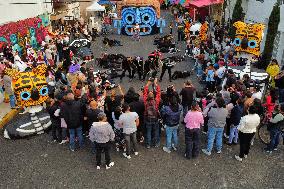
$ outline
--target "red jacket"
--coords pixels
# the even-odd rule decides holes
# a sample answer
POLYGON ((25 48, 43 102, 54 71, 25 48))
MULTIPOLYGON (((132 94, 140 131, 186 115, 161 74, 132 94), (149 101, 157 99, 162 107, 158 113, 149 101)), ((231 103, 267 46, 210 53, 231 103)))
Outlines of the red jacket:
MULTIPOLYGON (((161 92, 160 87, 158 84, 156 87, 156 95, 155 100, 156 104, 156 108, 157 112, 159 110, 159 106, 161 99, 161 92)), ((146 104, 149 92, 149 89, 147 85, 144 87, 143 98, 145 106, 146 104)))

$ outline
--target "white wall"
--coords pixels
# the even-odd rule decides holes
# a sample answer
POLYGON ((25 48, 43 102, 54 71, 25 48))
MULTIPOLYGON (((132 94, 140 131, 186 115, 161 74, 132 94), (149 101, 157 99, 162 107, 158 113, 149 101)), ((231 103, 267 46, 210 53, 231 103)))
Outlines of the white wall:
POLYGON ((284 5, 283 3, 280 7, 280 22, 278 26, 278 31, 282 32, 281 33, 281 34, 278 50, 276 59, 284 66, 284 5))
POLYGON ((248 22, 264 23, 266 19, 268 19, 270 15, 274 5, 275 4, 277 0, 264 0, 263 4, 259 1, 254 0, 250 0, 248 1, 248 5, 247 12, 245 17, 245 21, 248 22))
POLYGON ((46 12, 51 13, 52 11, 52 5, 49 3, 42 3, 45 2, 51 2, 51 0, 0 0, 0 25, 2 25, 6 23, 16 21, 23 20, 23 19, 35 17, 42 14, 46 12), (20 4, 14 5, 16 4, 9 4, 12 3, 26 3, 24 2, 35 3, 37 4, 20 4))

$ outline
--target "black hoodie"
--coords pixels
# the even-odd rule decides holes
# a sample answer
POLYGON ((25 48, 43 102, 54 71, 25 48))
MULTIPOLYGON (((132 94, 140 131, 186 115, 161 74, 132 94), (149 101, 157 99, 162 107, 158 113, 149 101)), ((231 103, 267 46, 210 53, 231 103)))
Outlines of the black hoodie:
POLYGON ((64 117, 65 122, 66 122, 68 130, 69 129, 75 129, 80 127, 81 126, 82 126, 83 115, 82 114, 82 106, 80 102, 80 101, 71 100, 67 100, 67 101, 63 103, 61 110, 61 115, 63 119, 64 117))

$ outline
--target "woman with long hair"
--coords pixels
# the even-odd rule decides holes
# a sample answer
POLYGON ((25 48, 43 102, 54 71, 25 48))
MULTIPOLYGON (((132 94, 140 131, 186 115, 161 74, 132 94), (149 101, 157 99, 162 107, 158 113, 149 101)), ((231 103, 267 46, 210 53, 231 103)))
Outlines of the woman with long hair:
POLYGON ((192 158, 196 158, 199 154, 200 133, 200 126, 204 124, 204 120, 203 115, 199 106, 198 107, 198 103, 194 101, 192 104, 191 109, 186 115, 184 119, 185 124, 186 122, 185 133, 185 145, 186 143, 185 157, 189 159, 192 158))
POLYGON ((182 108, 180 104, 179 105, 176 98, 171 98, 169 104, 170 105, 163 106, 161 110, 161 115, 163 118, 166 128, 166 146, 162 148, 165 152, 170 153, 172 148, 173 148, 175 151, 178 144, 178 138, 177 134, 180 121, 180 117, 182 110, 182 108), (173 146, 172 143, 172 138, 173 140, 173 146))

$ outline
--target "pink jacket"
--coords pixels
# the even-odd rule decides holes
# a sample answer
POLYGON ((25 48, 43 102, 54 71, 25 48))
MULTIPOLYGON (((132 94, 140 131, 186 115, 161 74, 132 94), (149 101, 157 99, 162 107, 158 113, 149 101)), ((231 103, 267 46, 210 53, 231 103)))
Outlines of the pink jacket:
POLYGON ((197 129, 195 128, 199 129, 201 125, 205 124, 204 123, 204 120, 202 112, 196 111, 192 112, 194 111, 189 111, 186 115, 184 119, 184 121, 186 124, 186 128, 193 129, 197 129))

